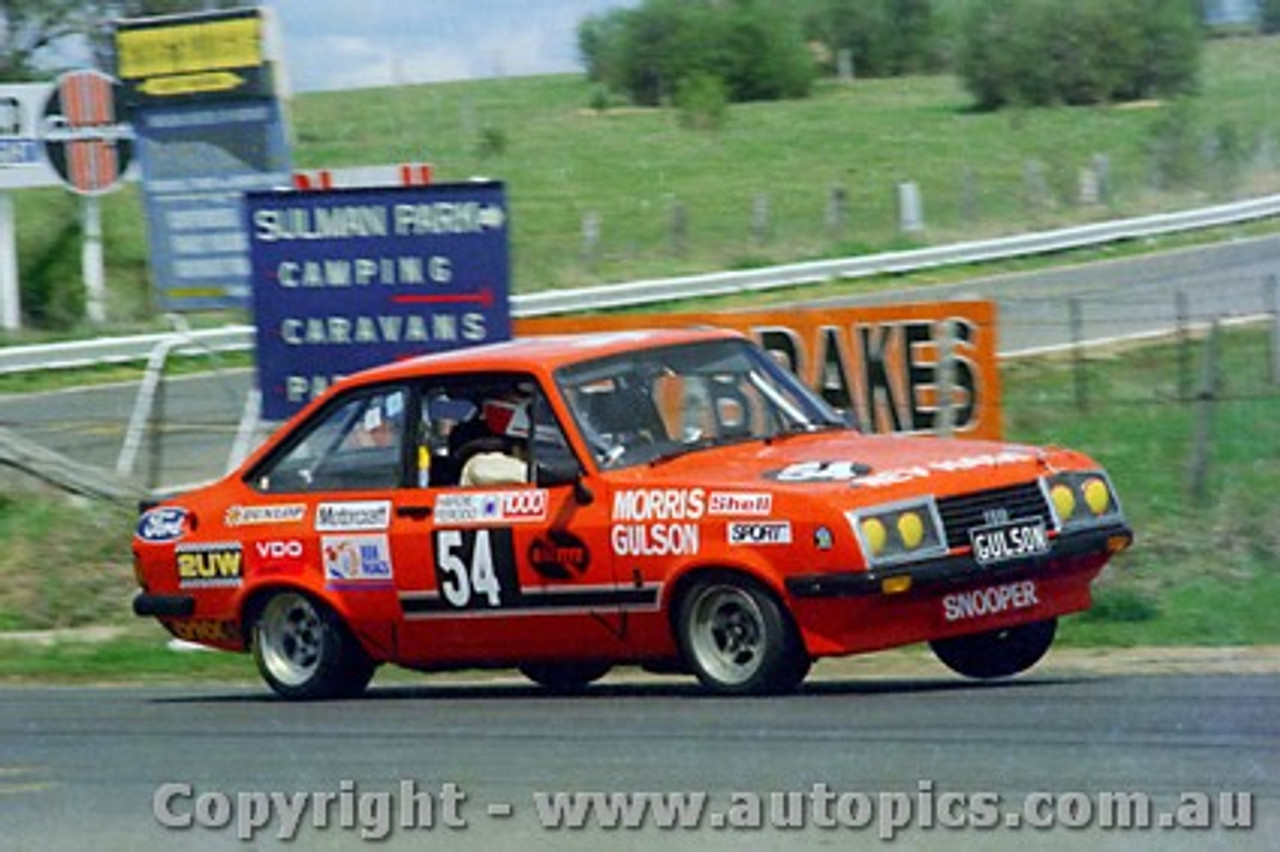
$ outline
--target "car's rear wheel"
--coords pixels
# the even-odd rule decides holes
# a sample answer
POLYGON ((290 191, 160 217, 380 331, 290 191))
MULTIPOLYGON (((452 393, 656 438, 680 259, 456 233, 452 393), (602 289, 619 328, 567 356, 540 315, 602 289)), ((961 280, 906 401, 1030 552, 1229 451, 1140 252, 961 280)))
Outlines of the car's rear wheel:
POLYGON ((780 603, 768 591, 749 579, 726 575, 698 582, 683 596, 677 615, 677 636, 685 661, 704 686, 720 694, 767 694, 794 690, 808 673, 809 659, 794 627, 780 603))
POLYGON ((576 662, 574 663, 532 663, 519 666, 520 672, 535 683, 556 694, 571 694, 581 692, 590 684, 604 677, 611 669, 611 664, 596 662, 576 662))
POLYGON ((1052 644, 1056 631, 1057 619, 1052 618, 1044 620, 983 633, 932 641, 930 645, 937 658, 956 673, 975 679, 993 679, 1011 676, 1031 668, 1043 657, 1052 644))
POLYGON ((283 697, 298 700, 310 700, 356 696, 363 692, 373 675, 376 666, 339 617, 328 608, 302 593, 294 591, 282 591, 272 595, 259 610, 253 626, 253 653, 259 672, 271 688, 283 697))

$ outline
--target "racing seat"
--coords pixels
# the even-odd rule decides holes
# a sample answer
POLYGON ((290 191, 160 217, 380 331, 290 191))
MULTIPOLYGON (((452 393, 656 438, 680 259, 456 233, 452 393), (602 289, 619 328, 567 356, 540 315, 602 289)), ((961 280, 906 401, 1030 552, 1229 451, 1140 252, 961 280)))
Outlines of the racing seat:
POLYGON ((652 400, 639 388, 623 388, 607 392, 595 392, 583 396, 583 415, 589 426, 598 436, 603 445, 600 449, 606 453, 611 447, 654 443, 665 438, 665 427, 652 400))
POLYGON ((477 415, 474 419, 461 422, 449 432, 446 444, 448 452, 432 459, 432 480, 433 484, 453 486, 459 484, 462 468, 470 457, 480 452, 499 451, 503 441, 490 433, 481 418, 477 415))

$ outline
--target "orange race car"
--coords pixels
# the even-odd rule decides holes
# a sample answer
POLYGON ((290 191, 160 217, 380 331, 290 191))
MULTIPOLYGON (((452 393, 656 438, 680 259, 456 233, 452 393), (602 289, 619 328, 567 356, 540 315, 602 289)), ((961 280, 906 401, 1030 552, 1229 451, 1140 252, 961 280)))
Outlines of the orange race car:
POLYGON ((1109 479, 1095 462, 1072 451, 1013 445, 861 434, 752 342, 733 332, 706 330, 623 333, 527 339, 398 362, 344 379, 287 424, 237 471, 220 481, 146 509, 135 532, 136 614, 156 617, 177 637, 228 650, 252 651, 264 680, 289 699, 357 695, 383 662, 426 671, 466 667, 515 667, 552 690, 579 689, 621 662, 694 675, 717 693, 756 693, 794 689, 816 659, 927 641, 947 667, 981 679, 1013 675, 1037 663, 1053 641, 1057 617, 1089 607, 1091 580, 1132 538, 1109 479))

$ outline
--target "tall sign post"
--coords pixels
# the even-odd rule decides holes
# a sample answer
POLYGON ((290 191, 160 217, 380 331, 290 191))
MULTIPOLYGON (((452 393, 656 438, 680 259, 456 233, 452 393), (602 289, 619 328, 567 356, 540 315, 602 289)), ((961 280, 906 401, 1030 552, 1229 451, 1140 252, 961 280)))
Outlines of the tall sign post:
POLYGON ((20 328, 21 318, 17 258, 15 211, 8 178, 16 175, 15 169, 31 168, 39 162, 36 139, 36 102, 42 102, 47 86, 27 85, 0 87, 0 330, 12 332, 20 328))
POLYGON ((21 310, 17 255, 15 207, 12 192, 18 189, 59 185, 59 177, 50 167, 39 138, 41 118, 53 87, 49 83, 35 84, 0 85, 0 330, 11 332, 21 328, 21 310))
POLYGON ((99 196, 116 188, 133 157, 133 129, 120 119, 117 103, 117 82, 111 77, 96 70, 67 72, 58 79, 45 105, 40 136, 48 161, 69 188, 82 197, 82 272, 86 288, 86 312, 91 322, 100 323, 106 320, 106 289, 99 196))
POLYGON ((167 312, 249 307, 251 299, 248 242, 239 209, 246 192, 289 186, 291 172, 283 112, 277 98, 278 57, 272 54, 267 12, 260 7, 207 13, 127 20, 116 25, 118 72, 138 135, 153 285, 158 305, 167 312))

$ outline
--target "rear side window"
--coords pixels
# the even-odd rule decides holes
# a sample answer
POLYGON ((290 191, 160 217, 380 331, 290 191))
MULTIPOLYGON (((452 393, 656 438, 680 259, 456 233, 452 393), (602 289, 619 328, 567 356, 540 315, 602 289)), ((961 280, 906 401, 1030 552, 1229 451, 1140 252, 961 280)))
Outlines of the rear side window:
POLYGON ((304 426, 285 452, 271 460, 254 474, 251 485, 263 493, 285 493, 385 489, 398 487, 402 482, 405 425, 408 402, 408 392, 400 386, 355 394, 326 409, 304 426))

